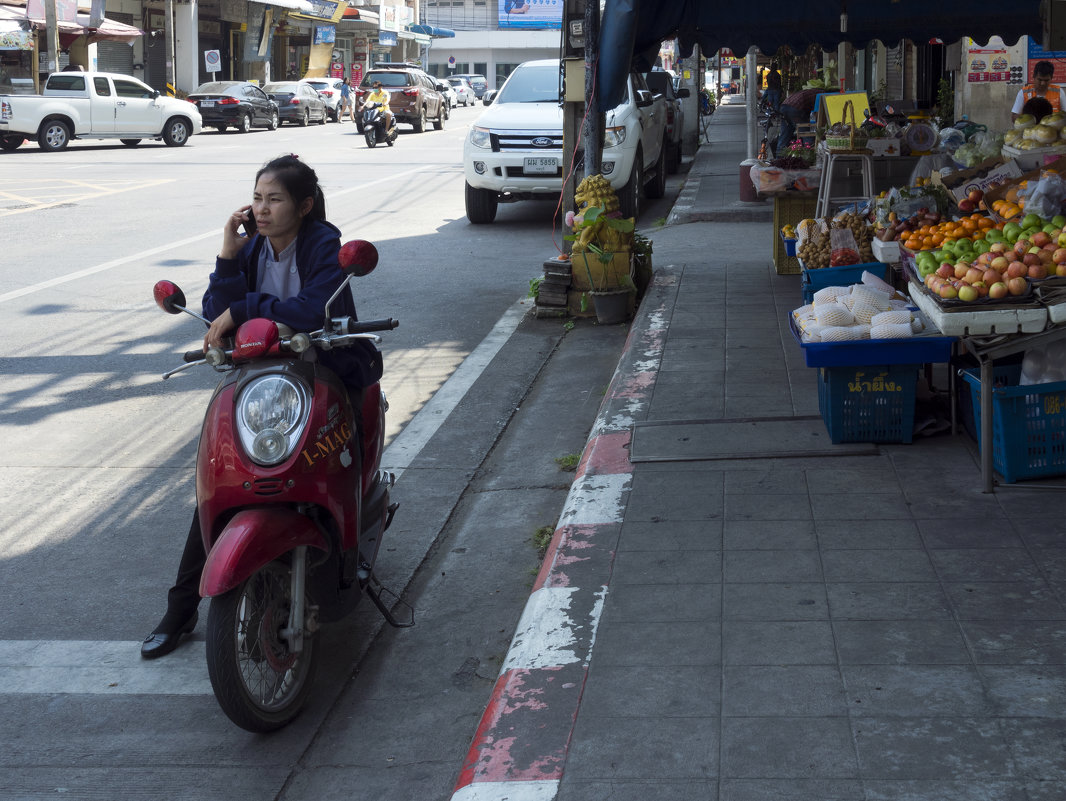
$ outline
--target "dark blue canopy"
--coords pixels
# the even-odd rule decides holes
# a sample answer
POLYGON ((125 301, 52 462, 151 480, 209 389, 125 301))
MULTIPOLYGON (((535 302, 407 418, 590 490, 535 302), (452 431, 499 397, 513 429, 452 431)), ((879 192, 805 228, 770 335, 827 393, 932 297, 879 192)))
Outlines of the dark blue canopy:
POLYGON ((707 0, 606 0, 601 23, 598 77, 600 111, 615 107, 624 97, 625 78, 631 66, 642 72, 652 68, 662 40, 678 37, 682 56, 688 56, 697 43, 706 57, 725 47, 740 57, 754 44, 764 54, 774 54, 783 44, 803 53, 811 43, 832 51, 843 40, 861 48, 874 39, 892 47, 902 39, 925 43, 934 37, 951 44, 966 35, 984 44, 994 34, 1014 44, 1022 35, 1042 36, 1041 0, 851 0, 768 0, 730 3, 707 0), (841 32, 841 13, 847 11, 847 32, 841 32))

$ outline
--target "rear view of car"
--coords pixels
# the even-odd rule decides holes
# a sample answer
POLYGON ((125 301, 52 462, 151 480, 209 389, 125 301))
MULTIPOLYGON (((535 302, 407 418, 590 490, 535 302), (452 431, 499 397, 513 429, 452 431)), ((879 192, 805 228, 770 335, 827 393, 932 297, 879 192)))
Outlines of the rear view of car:
POLYGON ((446 80, 451 84, 456 94, 458 104, 464 106, 473 105, 477 97, 471 85, 465 78, 459 77, 451 77, 446 80))
POLYGON ((455 77, 465 78, 470 84, 477 99, 482 98, 487 89, 487 82, 484 75, 476 74, 462 74, 455 77))
POLYGON ((291 81, 266 84, 262 89, 278 105, 281 121, 305 126, 313 121, 323 123, 328 120, 328 112, 325 102, 314 88, 305 83, 291 81))
POLYGON ((334 78, 306 78, 299 81, 309 85, 317 91, 326 104, 330 119, 336 122, 339 118, 338 111, 341 95, 342 79, 334 78))
POLYGON ((187 97, 188 101, 196 105, 201 115, 204 127, 214 127, 221 132, 232 126, 243 133, 254 127, 265 127, 272 130, 276 129, 279 123, 278 106, 257 86, 245 81, 216 81, 203 84, 187 97))
POLYGON ((436 89, 436 80, 421 70, 407 65, 396 65, 386 68, 377 68, 369 70, 360 82, 357 93, 357 101, 362 104, 376 82, 380 82, 383 89, 390 94, 389 107, 397 122, 411 124, 416 132, 422 132, 426 130, 428 120, 432 119, 435 129, 443 129, 448 113, 447 99, 436 89))

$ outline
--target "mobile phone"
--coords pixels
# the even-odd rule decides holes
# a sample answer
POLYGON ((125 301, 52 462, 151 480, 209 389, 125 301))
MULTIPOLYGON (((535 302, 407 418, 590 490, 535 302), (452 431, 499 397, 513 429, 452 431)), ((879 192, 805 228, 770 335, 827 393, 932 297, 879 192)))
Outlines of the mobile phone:
POLYGON ((251 209, 249 208, 245 213, 248 219, 242 224, 246 234, 250 237, 257 231, 257 224, 251 209))

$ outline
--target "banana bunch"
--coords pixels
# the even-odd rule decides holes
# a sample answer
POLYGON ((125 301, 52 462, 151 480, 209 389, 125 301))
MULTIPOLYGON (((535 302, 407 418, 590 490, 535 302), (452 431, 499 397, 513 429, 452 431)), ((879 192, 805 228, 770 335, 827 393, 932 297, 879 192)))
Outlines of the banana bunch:
POLYGON ((787 239, 793 239, 797 238, 796 230, 794 226, 790 224, 786 224, 781 230, 782 236, 787 239))
POLYGON ((605 214, 619 210, 619 201, 609 182, 602 174, 588 176, 581 181, 575 192, 575 205, 579 211, 588 206, 599 206, 604 208, 605 214))

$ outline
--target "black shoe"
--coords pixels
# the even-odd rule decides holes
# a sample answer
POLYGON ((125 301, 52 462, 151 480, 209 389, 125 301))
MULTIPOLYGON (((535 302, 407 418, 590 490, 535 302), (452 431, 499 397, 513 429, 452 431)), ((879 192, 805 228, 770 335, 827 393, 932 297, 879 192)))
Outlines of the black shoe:
POLYGON ((141 657, 147 659, 153 659, 161 657, 173 651, 179 643, 183 635, 191 633, 194 629, 198 620, 198 612, 194 611, 193 615, 185 624, 175 631, 158 630, 145 637, 141 647, 141 657))

